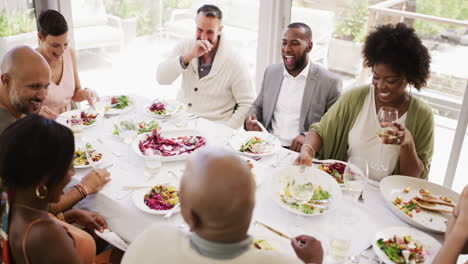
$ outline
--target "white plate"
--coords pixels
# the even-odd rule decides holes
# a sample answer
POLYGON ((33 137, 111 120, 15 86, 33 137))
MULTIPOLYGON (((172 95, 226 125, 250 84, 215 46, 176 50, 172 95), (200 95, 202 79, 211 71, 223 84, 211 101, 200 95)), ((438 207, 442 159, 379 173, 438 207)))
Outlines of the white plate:
POLYGON ((284 167, 277 169, 269 179, 267 188, 271 198, 282 208, 292 213, 304 216, 310 216, 323 215, 335 209, 341 199, 342 195, 341 189, 337 182, 325 172, 322 171, 314 167, 305 167, 303 172, 299 171, 302 169, 298 166, 292 166, 288 167, 284 167), (284 189, 288 181, 288 177, 295 174, 299 174, 300 173, 305 173, 312 183, 316 186, 320 186, 331 194, 329 206, 330 208, 321 213, 317 212, 313 214, 306 214, 297 209, 292 208, 291 206, 283 202, 280 196, 280 192, 284 189))
MULTIPOLYGON (((150 192, 152 188, 146 188, 144 189, 139 189, 134 191, 132 198, 133 202, 137 208, 145 212, 152 214, 160 215, 164 215, 171 211, 173 209, 167 210, 154 210, 149 208, 144 202, 144 196, 150 192)), ((170 184, 170 185, 176 187, 177 191, 178 189, 177 185, 171 183, 170 184)), ((174 213, 180 212, 180 207, 179 207, 174 213)), ((159 184, 153 184, 154 186, 159 184)))
MULTIPOLYGON (((102 154, 101 159, 98 161, 94 162, 94 164, 96 167, 102 164, 104 159, 104 153, 101 151, 95 148, 94 144, 93 147, 93 149, 97 152, 102 154)), ((93 166, 90 164, 87 165, 79 165, 75 166, 74 164, 74 168, 79 169, 85 168, 89 168, 93 166)), ((77 146, 76 149, 80 148, 85 149, 85 147, 83 146, 77 146)))
MULTIPOLYGON (((202 134, 197 133, 193 130, 187 129, 161 129, 159 134, 165 138, 173 138, 183 136, 202 136, 202 134)), ((194 153, 198 151, 198 149, 190 153, 184 153, 180 155, 170 156, 162 156, 161 159, 162 162, 166 162, 183 160, 187 160, 194 153)), ((148 132, 139 135, 132 143, 132 148, 140 157, 144 157, 139 148, 139 143, 147 138, 152 132, 148 132)), ((201 147, 202 148, 206 146, 207 142, 206 143, 206 137, 205 138, 205 146, 201 147)))
MULTIPOLYGON (((122 109, 113 108, 109 108, 109 110, 104 114, 107 115, 111 116, 116 115, 120 115, 125 114, 129 112, 133 109, 135 105, 135 101, 134 98, 127 96, 131 102, 130 102, 128 106, 122 109)), ((106 102, 107 105, 111 105, 111 98, 114 97, 119 97, 123 95, 116 95, 114 96, 106 96, 101 98, 102 101, 106 102)))
POLYGON ((428 255, 425 255, 425 263, 432 263, 441 246, 439 242, 432 237, 418 230, 406 227, 391 227, 377 232, 372 243, 372 246, 375 253, 384 263, 389 264, 394 264, 394 262, 389 259, 385 253, 381 250, 377 244, 378 239, 382 238, 386 240, 396 235, 400 237, 410 235, 414 241, 423 246, 424 252, 428 255))
POLYGON ((278 138, 276 137, 274 138, 273 145, 270 151, 266 153, 260 154, 256 154, 245 152, 240 152, 239 150, 243 144, 247 142, 250 138, 255 137, 256 137, 260 138, 264 140, 268 139, 271 135, 271 134, 263 132, 253 131, 248 131, 244 132, 240 132, 236 134, 233 135, 229 142, 230 146, 236 151, 241 154, 244 155, 251 157, 261 157, 271 155, 275 153, 281 148, 281 144, 278 138))
POLYGON ((151 103, 145 106, 144 113, 154 118, 163 119, 167 119, 171 118, 183 109, 183 105, 179 102, 175 100, 168 100, 164 99, 162 100, 158 100, 151 103), (163 115, 159 115, 149 110, 150 106, 156 102, 160 102, 165 104, 165 107, 167 111, 167 114, 163 115))
POLYGON ((427 181, 406 176, 387 176, 380 183, 380 190, 383 197, 391 211, 406 222, 421 229, 433 232, 444 233, 446 229, 446 223, 450 215, 426 211, 428 210, 421 210, 420 214, 413 211, 413 217, 410 217, 404 213, 393 204, 393 202, 397 196, 401 197, 405 203, 417 195, 420 189, 428 189, 432 195, 438 197, 440 196, 451 197, 456 205, 459 199, 459 194, 445 187, 427 181), (403 189, 407 187, 411 187, 411 191, 408 193, 404 193, 403 189))
MULTIPOLYGON (((327 159, 329 160, 318 160, 316 161, 322 162, 328 164, 339 163, 343 164, 347 166, 347 163, 343 161, 339 160, 327 159)), ((323 164, 312 164, 316 167, 318 168, 323 164)), ((344 187, 344 184, 342 183, 337 183, 342 187, 344 187)), ((330 176, 336 181, 334 177, 327 173, 330 176)))
MULTIPOLYGON (((67 124, 67 120, 71 118, 73 116, 80 116, 81 114, 81 112, 86 112, 90 110, 84 110, 77 109, 61 113, 57 119, 57 123, 58 122, 61 124, 70 128, 71 127, 67 124)), ((83 125, 83 128, 88 128, 93 127, 97 124, 99 117, 100 116, 97 116, 96 121, 92 124, 88 126, 83 125)), ((95 111, 91 111, 92 113, 97 114, 95 111)))

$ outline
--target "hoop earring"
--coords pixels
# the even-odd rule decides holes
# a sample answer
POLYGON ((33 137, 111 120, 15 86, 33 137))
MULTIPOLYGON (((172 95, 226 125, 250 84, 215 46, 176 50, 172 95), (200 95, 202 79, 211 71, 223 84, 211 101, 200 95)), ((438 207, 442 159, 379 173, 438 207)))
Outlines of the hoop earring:
POLYGON ((37 186, 35 192, 36 196, 40 199, 42 200, 46 198, 48 194, 48 190, 46 186, 42 184, 42 185, 37 186), (41 193, 42 191, 42 195, 41 193))

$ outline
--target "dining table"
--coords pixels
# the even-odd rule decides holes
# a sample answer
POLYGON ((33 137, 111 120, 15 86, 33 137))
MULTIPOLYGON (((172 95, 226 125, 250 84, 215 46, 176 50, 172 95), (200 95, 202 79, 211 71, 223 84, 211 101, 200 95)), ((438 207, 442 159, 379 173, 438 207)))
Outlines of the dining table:
MULTIPOLYGON (((361 256, 359 261, 348 259, 346 263, 379 263, 376 256, 370 247, 377 231, 390 227, 400 226, 414 228, 402 220, 389 209, 380 192, 378 182, 369 181, 363 192, 363 200, 356 202, 347 191, 343 190, 343 196, 334 210, 322 215, 302 216, 286 211, 273 201, 267 185, 270 176, 283 167, 292 166, 299 153, 280 147, 274 154, 256 159, 259 173, 256 191, 256 201, 249 233, 254 237, 267 237, 276 246, 277 250, 286 254, 295 255, 289 240, 270 231, 254 223, 261 222, 290 237, 302 234, 313 236, 320 240, 327 256, 330 241, 337 237, 345 237, 350 243, 349 256, 361 256)), ((76 205, 76 207, 99 212, 107 222, 109 228, 129 244, 152 225, 167 224, 182 228, 187 228, 180 213, 175 213, 171 218, 165 218, 161 215, 150 214, 139 209, 135 204, 133 197, 136 191, 124 189, 125 186, 152 185, 162 178, 173 177, 177 185, 184 172, 186 160, 163 162, 161 168, 155 173, 148 173, 144 159, 134 151, 134 145, 124 143, 114 132, 114 124, 124 117, 118 116, 100 116, 93 127, 86 128, 75 134, 76 143, 89 142, 103 153, 102 165, 108 167, 112 180, 97 193, 90 195, 76 205)), ((146 113, 145 108, 153 100, 139 96, 130 96, 134 103, 133 109, 124 115, 136 120, 156 120, 161 129, 193 129, 206 138, 206 147, 217 147, 238 153, 228 142, 237 133, 243 133, 243 128, 233 129, 218 121, 212 121, 192 115, 185 109, 170 119, 156 119, 146 113)), ((92 168, 77 169, 69 188, 78 183, 92 168)), ((423 231, 441 243, 443 242, 443 234, 432 233, 423 231)))

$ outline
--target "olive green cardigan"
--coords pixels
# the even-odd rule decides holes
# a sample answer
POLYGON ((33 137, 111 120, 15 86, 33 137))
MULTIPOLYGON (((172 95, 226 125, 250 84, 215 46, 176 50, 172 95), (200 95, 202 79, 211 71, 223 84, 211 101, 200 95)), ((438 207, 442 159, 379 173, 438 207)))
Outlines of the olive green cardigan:
MULTIPOLYGON (((320 159, 334 159, 347 161, 348 139, 348 135, 354 124, 362 108, 367 95, 369 94, 369 85, 359 87, 355 88, 343 94, 328 112, 322 117, 321 121, 310 126, 310 130, 316 131, 320 136, 322 140, 321 146, 317 153, 316 157, 320 159)), ((429 105, 417 97, 413 96, 410 102, 405 123, 405 127, 411 132, 415 145, 417 154, 423 163, 424 169, 420 178, 427 179, 430 167, 433 152, 434 138, 434 119, 432 111, 429 105)), ((399 174, 399 160, 396 167, 394 174, 399 174)))

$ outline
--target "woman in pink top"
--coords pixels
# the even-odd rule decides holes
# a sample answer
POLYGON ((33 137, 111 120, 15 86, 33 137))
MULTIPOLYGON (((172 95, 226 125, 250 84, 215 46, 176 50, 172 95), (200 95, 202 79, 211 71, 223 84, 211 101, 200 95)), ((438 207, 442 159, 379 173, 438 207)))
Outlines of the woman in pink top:
POLYGON ((86 100, 92 105, 96 95, 92 90, 81 88, 78 72, 75 53, 73 49, 68 47, 69 42, 68 33, 68 26, 64 17, 58 12, 54 10, 47 10, 42 12, 37 20, 38 26, 38 36, 40 44, 37 50, 42 54, 49 64, 51 71, 51 83, 48 89, 48 94, 43 104, 41 111, 41 115, 50 118, 56 119, 60 113, 70 110, 72 101, 79 102, 86 100))

